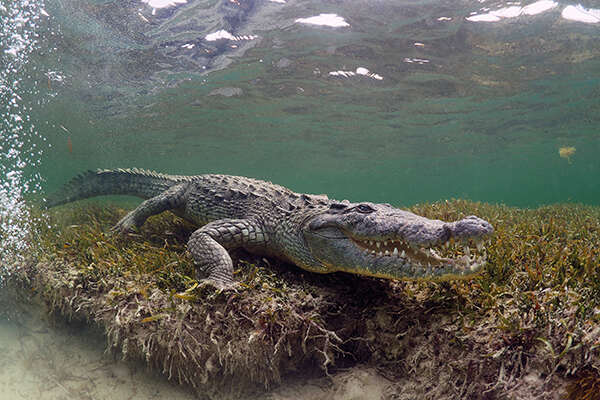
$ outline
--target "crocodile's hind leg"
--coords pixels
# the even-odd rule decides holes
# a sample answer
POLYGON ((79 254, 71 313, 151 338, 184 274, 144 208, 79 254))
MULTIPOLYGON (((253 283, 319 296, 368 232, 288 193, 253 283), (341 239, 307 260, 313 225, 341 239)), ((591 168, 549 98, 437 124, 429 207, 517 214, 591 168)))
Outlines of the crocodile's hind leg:
POLYGON ((259 226, 250 220, 242 219, 222 219, 210 223, 195 231, 191 236, 188 242, 188 248, 194 259, 197 269, 197 278, 201 279, 200 272, 208 274, 208 280, 212 281, 219 286, 228 286, 233 284, 233 265, 232 260, 227 250, 239 247, 258 247, 264 245, 265 237, 259 226))
POLYGON ((137 207, 122 218, 112 229, 113 232, 126 232, 131 231, 133 227, 141 227, 148 217, 158 214, 164 211, 176 209, 184 206, 185 202, 187 183, 174 185, 162 193, 143 202, 137 207))

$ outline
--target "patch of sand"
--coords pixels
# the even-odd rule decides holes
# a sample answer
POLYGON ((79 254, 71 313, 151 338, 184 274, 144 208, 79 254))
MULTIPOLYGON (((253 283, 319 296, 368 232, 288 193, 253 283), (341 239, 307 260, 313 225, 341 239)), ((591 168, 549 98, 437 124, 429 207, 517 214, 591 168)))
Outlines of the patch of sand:
POLYGON ((85 326, 55 323, 54 326, 40 318, 33 317, 18 323, 0 319, 0 396, 0 400, 87 400, 156 399, 191 400, 196 398, 191 392, 167 381, 165 377, 150 371, 141 363, 129 362, 114 359, 112 355, 105 353, 105 339, 97 332, 85 326))
MULTIPOLYGON (((19 323, 0 318, 0 400, 140 400, 157 399, 186 400, 199 399, 189 389, 172 383, 160 374, 149 370, 144 363, 120 360, 105 352, 106 344, 104 336, 97 330, 79 323, 62 322, 59 318, 50 320, 40 311, 29 315, 27 311, 19 314, 19 323)), ((254 400, 377 400, 386 398, 385 393, 390 383, 372 368, 358 367, 340 372, 330 377, 312 379, 298 378, 289 380, 286 385, 276 388, 269 393, 258 396, 254 400)))
POLYGON ((292 383, 286 386, 276 389, 272 392, 256 400, 290 400, 294 399, 311 400, 379 400, 389 398, 388 392, 391 382, 384 378, 372 368, 359 366, 344 372, 337 373, 329 378, 315 379, 304 383, 300 382, 292 383))

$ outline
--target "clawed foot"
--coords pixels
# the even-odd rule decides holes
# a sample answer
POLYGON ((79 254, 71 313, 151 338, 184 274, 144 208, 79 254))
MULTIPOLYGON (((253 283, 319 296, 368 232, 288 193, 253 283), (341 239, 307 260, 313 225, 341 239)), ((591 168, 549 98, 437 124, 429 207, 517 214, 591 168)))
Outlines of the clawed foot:
POLYGON ((242 285, 238 282, 233 280, 229 281, 225 281, 217 280, 209 278, 199 279, 198 287, 202 289, 206 288, 210 288, 215 289, 221 291, 237 291, 242 285))
POLYGON ((128 214, 120 220, 116 225, 111 228, 111 234, 121 234, 133 232, 135 227, 136 227, 136 224, 133 218, 130 214, 128 214))

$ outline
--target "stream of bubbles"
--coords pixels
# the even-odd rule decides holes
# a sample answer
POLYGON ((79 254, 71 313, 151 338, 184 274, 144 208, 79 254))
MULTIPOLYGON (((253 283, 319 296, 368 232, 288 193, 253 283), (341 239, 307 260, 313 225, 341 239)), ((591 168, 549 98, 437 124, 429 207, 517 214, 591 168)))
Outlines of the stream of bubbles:
POLYGON ((27 242, 32 226, 32 219, 24 200, 24 195, 28 193, 37 193, 40 189, 40 179, 38 171, 42 150, 38 144, 39 140, 37 130, 30 116, 32 109, 28 99, 36 99, 36 88, 26 84, 32 80, 31 74, 38 72, 36 66, 30 64, 30 57, 38 48, 40 37, 38 32, 40 19, 44 17, 45 13, 42 0, 1 0, 0 5, 0 186, 0 284, 16 267, 23 258, 28 248, 27 242))

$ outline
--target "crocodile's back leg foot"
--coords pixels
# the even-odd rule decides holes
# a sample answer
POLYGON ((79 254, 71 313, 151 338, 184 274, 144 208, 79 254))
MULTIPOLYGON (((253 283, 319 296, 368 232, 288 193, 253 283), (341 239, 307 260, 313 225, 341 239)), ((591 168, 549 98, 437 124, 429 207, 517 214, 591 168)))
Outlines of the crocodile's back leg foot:
POLYGON ((226 249, 209 235, 203 232, 196 231, 191 237, 188 243, 188 249, 192 255, 195 261, 195 265, 197 269, 196 276, 199 281, 202 280, 201 272, 208 274, 208 279, 213 281, 218 284, 227 285, 233 284, 233 265, 232 260, 226 249))
POLYGON ((208 280, 214 282, 218 287, 234 285, 233 272, 233 264, 227 249, 231 249, 246 246, 260 246, 264 241, 264 236, 258 227, 250 221, 241 219, 223 219, 208 224, 197 230, 191 235, 187 246, 194 259, 197 270, 197 277, 200 281, 202 271, 208 275, 208 280))
POLYGON ((118 233, 131 231, 135 227, 140 227, 146 220, 150 216, 158 214, 164 211, 180 208, 184 205, 187 187, 187 184, 180 184, 171 187, 159 195, 144 201, 137 207, 126 215, 112 228, 112 232, 118 233))

